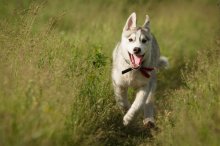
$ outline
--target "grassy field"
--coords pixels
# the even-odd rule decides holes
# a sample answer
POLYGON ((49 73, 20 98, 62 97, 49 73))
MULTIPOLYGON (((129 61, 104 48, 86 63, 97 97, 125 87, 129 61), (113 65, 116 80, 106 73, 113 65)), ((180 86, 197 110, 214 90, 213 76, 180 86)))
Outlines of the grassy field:
MULTIPOLYGON (((220 24, 220 2, 213 0, 188 0, 184 1, 178 0, 107 0, 93 0, 37 1, 24 0, 19 3, 15 0, 1 0, 0 11, 0 140, 0 146, 44 146, 65 145, 70 146, 83 145, 135 145, 157 145, 162 146, 166 145, 193 146, 220 146, 220 24), (122 123, 123 116, 115 103, 111 80, 111 54, 115 45, 120 38, 122 29, 128 16, 134 11, 138 14, 138 25, 142 25, 146 14, 150 15, 152 31, 158 39, 162 54, 168 57, 170 62, 170 68, 159 72, 158 86, 155 98, 157 112, 156 117, 156 129, 145 129, 142 125, 142 119, 141 114, 129 127, 124 127, 122 123)), ((131 90, 130 98, 133 99, 131 90)))

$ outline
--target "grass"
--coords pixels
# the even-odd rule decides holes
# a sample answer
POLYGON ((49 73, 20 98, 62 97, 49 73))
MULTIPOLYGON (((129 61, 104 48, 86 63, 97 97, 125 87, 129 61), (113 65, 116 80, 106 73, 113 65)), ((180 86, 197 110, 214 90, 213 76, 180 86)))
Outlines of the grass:
POLYGON ((105 1, 98 0, 94 1, 67 0, 63 2, 57 0, 44 2, 25 0, 18 4, 15 0, 7 1, 3 0, 0 9, 0 97, 0 146, 17 145, 121 145, 210 145, 215 146, 219 145, 220 128, 219 124, 220 120, 220 98, 219 57, 220 51, 219 2, 211 0, 176 1, 172 0, 166 1, 139 0, 105 1), (133 11, 137 11, 138 23, 143 20, 146 13, 150 14, 152 30, 159 42, 162 54, 168 57, 171 65, 170 69, 158 72, 158 87, 155 98, 157 113, 156 117, 157 129, 143 129, 140 115, 129 127, 124 127, 122 123, 123 116, 114 101, 114 95, 111 83, 111 54, 115 45, 120 38, 122 28, 129 14, 133 11))

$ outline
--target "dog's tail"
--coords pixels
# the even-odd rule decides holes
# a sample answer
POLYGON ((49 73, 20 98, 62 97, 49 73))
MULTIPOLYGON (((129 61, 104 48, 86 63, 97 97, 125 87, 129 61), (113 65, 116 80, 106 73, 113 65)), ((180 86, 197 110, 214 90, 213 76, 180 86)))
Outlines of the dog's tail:
POLYGON ((159 68, 163 68, 167 69, 169 66, 168 58, 164 56, 161 56, 159 59, 158 66, 159 68))

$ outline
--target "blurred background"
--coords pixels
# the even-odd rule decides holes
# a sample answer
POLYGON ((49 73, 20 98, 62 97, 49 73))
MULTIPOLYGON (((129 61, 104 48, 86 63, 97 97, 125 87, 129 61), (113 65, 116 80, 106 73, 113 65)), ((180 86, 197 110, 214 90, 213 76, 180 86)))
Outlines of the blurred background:
MULTIPOLYGON (((220 2, 216 0, 108 0, 52 0, 0 0, 0 104, 0 146, 23 145, 115 145, 216 145, 220 144, 220 114, 219 110, 220 106, 219 50, 220 42, 220 2), (158 72, 158 88, 155 96, 157 129, 145 129, 142 125, 142 118, 141 113, 129 127, 124 127, 122 123, 123 115, 115 104, 113 91, 111 83, 111 57, 113 49, 121 37, 122 30, 128 17, 133 12, 137 12, 137 22, 139 26, 143 25, 146 13, 150 16, 152 33, 156 36, 161 50, 161 54, 169 58, 170 68, 158 72)), ((129 97, 132 101, 135 93, 129 89, 129 97)))

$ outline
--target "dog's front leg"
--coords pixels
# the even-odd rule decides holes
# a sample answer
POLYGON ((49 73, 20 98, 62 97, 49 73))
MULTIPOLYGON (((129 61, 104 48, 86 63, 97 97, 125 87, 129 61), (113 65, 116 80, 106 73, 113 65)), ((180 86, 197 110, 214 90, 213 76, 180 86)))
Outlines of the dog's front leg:
POLYGON ((150 127, 154 127, 155 126, 154 115, 154 108, 153 97, 156 87, 156 81, 157 81, 156 77, 156 73, 153 73, 151 79, 149 83, 149 93, 147 98, 145 102, 144 103, 144 118, 143 122, 144 126, 150 128, 150 127))
POLYGON ((145 102, 148 96, 150 88, 149 90, 149 86, 145 87, 147 86, 140 88, 137 93, 135 100, 131 106, 131 107, 126 114, 123 119, 123 123, 124 125, 128 125, 132 120, 135 115, 143 105, 145 102))
POLYGON ((145 127, 150 128, 155 126, 154 115, 154 105, 152 97, 153 99, 153 91, 150 91, 146 101, 144 104, 144 118, 143 123, 145 127))
POLYGON ((126 111, 130 108, 130 104, 127 98, 127 92, 128 88, 126 87, 119 86, 114 84, 114 89, 115 97, 116 101, 120 108, 123 112, 128 112, 126 111))

